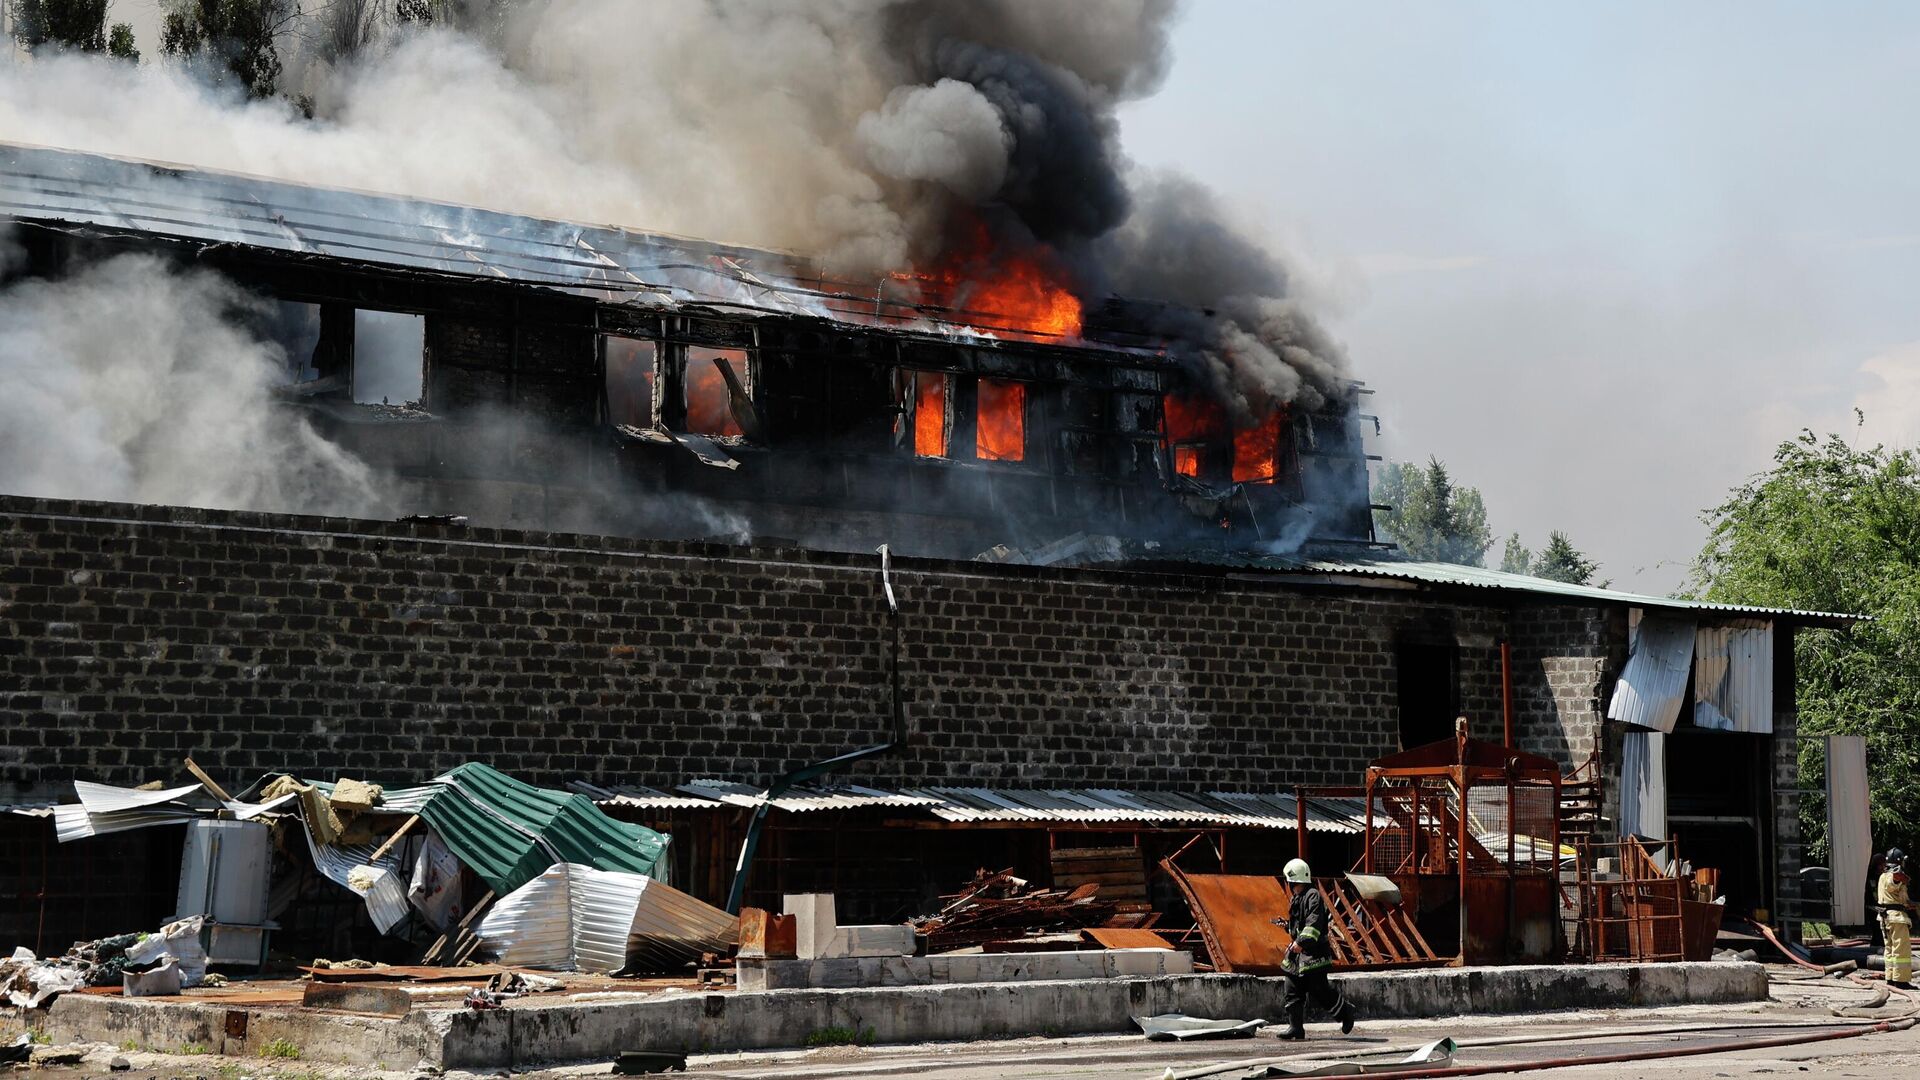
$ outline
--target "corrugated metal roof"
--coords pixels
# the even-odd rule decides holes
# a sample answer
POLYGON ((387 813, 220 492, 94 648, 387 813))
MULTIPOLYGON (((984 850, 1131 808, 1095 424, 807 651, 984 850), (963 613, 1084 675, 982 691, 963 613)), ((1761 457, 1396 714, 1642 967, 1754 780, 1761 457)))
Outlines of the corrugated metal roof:
POLYGON ((714 800, 709 798, 674 794, 649 787, 634 785, 603 786, 577 780, 567 783, 569 789, 585 795, 601 806, 617 806, 641 809, 709 809, 715 806, 714 800))
MULTIPOLYGON (((1177 823, 1290 829, 1296 827, 1297 807, 1293 792, 1149 792, 1113 789, 1006 789, 975 787, 947 787, 891 791, 858 785, 816 786, 798 785, 770 803, 775 808, 796 812, 893 807, 925 810, 946 821, 961 822, 1177 823)), ((628 799, 616 789, 576 782, 571 787, 594 796, 599 805, 685 808, 756 807, 766 798, 762 790, 734 780, 700 779, 678 787, 685 797, 657 793, 658 801, 645 793, 628 799)), ((1362 831, 1365 814, 1364 800, 1315 796, 1307 800, 1307 826, 1310 831, 1353 834, 1362 831)))
MULTIPOLYGON (((541 219, 409 197, 313 186, 236 173, 16 144, 0 144, 0 216, 336 258, 414 270, 534 285, 666 311, 690 305, 756 315, 807 315, 861 325, 882 325, 990 346, 998 339, 990 331, 1008 321, 983 312, 946 312, 915 297, 897 298, 874 282, 831 281, 820 269, 795 255, 586 224, 541 219)), ((1103 342, 1099 348, 1157 362, 1156 350, 1103 342)))
MULTIPOLYGON (((826 809, 854 809, 884 806, 925 806, 937 803, 937 799, 917 794, 890 792, 858 785, 814 786, 796 786, 769 802, 774 808, 795 812, 807 812, 826 809)), ((767 800, 765 791, 743 783, 708 778, 695 780, 679 786, 678 790, 716 802, 745 807, 756 807, 767 800)))
POLYGON ((1484 568, 1443 563, 1380 559, 1278 558, 1269 560, 1273 569, 1358 577, 1379 577, 1433 584, 1516 591, 1652 609, 1762 616, 1844 624, 1864 620, 1865 616, 1841 613, 1727 604, 1634 593, 1568 583, 1484 568))

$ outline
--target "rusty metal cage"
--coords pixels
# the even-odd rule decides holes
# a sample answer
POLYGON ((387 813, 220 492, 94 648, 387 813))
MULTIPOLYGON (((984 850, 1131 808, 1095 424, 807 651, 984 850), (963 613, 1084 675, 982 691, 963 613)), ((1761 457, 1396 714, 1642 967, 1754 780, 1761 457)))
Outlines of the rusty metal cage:
POLYGON ((1391 878, 1409 900, 1431 942, 1456 953, 1464 963, 1552 960, 1562 954, 1559 869, 1564 857, 1559 840, 1560 770, 1551 760, 1499 745, 1473 740, 1461 735, 1378 760, 1366 773, 1367 827, 1359 871, 1391 878))

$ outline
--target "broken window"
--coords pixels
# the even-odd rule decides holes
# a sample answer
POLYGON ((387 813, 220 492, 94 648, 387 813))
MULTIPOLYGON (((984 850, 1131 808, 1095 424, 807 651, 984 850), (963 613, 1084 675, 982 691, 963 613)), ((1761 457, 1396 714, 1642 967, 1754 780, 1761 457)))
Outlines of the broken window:
POLYGON ((320 377, 316 360, 322 334, 321 306, 317 304, 288 301, 273 301, 262 310, 260 331, 263 338, 278 345, 284 354, 288 380, 296 384, 312 381, 320 377))
POLYGON ((1201 398, 1185 398, 1168 394, 1163 403, 1163 422, 1170 458, 1176 474, 1199 479, 1208 471, 1208 447, 1219 438, 1224 427, 1224 412, 1218 404, 1201 398))
POLYGON ((1281 421, 1281 412, 1276 409, 1267 414, 1263 420, 1250 427, 1236 429, 1234 436, 1234 463, 1232 477, 1235 482, 1260 483, 1272 483, 1276 476, 1276 464, 1279 448, 1281 421))
POLYGON ((977 383, 976 439, 977 457, 984 461, 1024 461, 1026 446, 1026 387, 1023 383, 981 378, 977 383))
POLYGON ((947 457, 949 450, 947 400, 947 375, 935 372, 900 370, 899 375, 899 391, 901 402, 901 443, 909 433, 914 454, 923 457, 947 457))
POLYGON ((654 425, 654 397, 657 374, 656 368, 657 344, 649 340, 608 335, 601 337, 605 371, 605 388, 608 422, 615 426, 627 426, 644 429, 654 425))
POLYGON ((685 386, 687 430, 693 433, 718 436, 742 436, 753 417, 746 350, 691 346, 686 349, 685 386))
POLYGON ((374 310, 356 310, 354 314, 352 391, 354 402, 403 404, 422 400, 425 374, 425 316, 374 310))

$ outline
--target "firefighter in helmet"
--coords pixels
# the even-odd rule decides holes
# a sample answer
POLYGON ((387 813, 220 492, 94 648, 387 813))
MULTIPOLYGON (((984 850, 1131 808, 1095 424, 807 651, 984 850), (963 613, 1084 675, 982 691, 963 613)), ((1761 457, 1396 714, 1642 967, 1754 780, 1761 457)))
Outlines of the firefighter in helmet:
POLYGON ((1904 854, 1899 848, 1890 848, 1886 854, 1886 868, 1879 880, 1877 896, 1884 937, 1884 956, 1886 980, 1892 984, 1904 987, 1911 981, 1912 965, 1910 933, 1913 906, 1908 893, 1908 878, 1904 871, 1904 854))
POLYGON ((1312 879, 1310 866, 1298 857, 1286 863, 1282 873, 1290 895, 1289 912, 1285 919, 1274 918, 1275 925, 1283 925, 1291 939, 1283 966, 1287 984, 1284 1003, 1290 1025, 1281 1039, 1299 1040, 1305 1038, 1304 1021, 1307 999, 1339 1021, 1343 1034, 1352 1032, 1357 1010, 1330 983, 1329 974, 1332 963, 1328 909, 1312 879))

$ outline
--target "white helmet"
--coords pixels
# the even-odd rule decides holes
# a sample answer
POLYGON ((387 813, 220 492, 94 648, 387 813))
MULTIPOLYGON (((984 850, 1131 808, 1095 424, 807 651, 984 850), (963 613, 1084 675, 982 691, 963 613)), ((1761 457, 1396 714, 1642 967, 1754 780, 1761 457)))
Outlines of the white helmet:
POLYGON ((1296 858, 1289 861, 1283 869, 1283 877, 1288 883, 1310 884, 1312 880, 1312 874, 1308 863, 1302 859, 1296 858))

